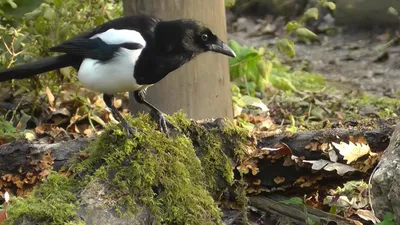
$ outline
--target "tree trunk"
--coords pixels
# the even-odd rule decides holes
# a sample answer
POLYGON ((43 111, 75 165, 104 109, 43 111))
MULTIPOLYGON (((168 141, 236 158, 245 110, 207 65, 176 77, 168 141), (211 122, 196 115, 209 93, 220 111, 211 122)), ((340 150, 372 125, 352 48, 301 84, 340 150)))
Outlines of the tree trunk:
MULTIPOLYGON (((233 117, 230 90, 230 83, 228 61, 227 57, 219 54, 206 53, 199 56, 172 73, 158 83, 148 89, 146 99, 148 100, 165 113, 171 114, 181 109, 192 119, 224 117, 230 119, 233 117)), ((208 0, 197 1, 193 0, 124 0, 124 14, 148 14, 153 15, 165 20, 183 18, 191 18, 201 21, 210 27, 223 41, 227 39, 224 1, 208 0)), ((148 112, 147 108, 137 103, 134 99, 132 93, 130 93, 130 108, 133 113, 143 112, 148 112)))

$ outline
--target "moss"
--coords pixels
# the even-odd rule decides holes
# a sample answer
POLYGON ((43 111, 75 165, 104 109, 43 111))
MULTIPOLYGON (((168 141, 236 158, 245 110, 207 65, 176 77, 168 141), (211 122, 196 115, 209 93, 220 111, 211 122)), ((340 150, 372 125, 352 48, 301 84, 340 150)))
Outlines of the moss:
POLYGON ((180 135, 166 139, 165 135, 156 130, 156 125, 146 114, 130 121, 134 126, 139 128, 142 132, 138 134, 135 140, 126 139, 125 135, 117 125, 109 128, 89 148, 89 158, 76 166, 76 173, 84 173, 91 178, 95 177, 106 182, 113 187, 111 198, 118 199, 118 205, 113 206, 123 215, 128 215, 136 210, 137 206, 146 206, 154 217, 156 223, 197 224, 221 224, 221 213, 213 197, 219 187, 225 187, 233 183, 233 169, 232 162, 223 150, 221 138, 215 134, 216 130, 208 131, 205 127, 197 126, 186 119, 183 113, 177 113, 173 117, 169 117, 170 121, 188 136, 180 135), (224 181, 218 185, 216 181, 224 181))
POLYGON ((34 222, 44 221, 48 224, 75 224, 80 222, 76 220, 78 206, 74 184, 79 183, 81 187, 85 186, 91 181, 97 181, 101 184, 107 185, 107 192, 104 198, 112 200, 111 209, 116 210, 122 218, 134 215, 144 208, 148 209, 156 224, 222 224, 222 214, 215 199, 222 192, 233 184, 234 179, 232 158, 240 154, 240 141, 246 139, 243 131, 227 125, 222 128, 217 126, 211 128, 200 126, 186 119, 183 113, 178 113, 169 118, 172 123, 179 128, 179 132, 169 138, 156 129, 156 125, 148 115, 141 115, 135 119, 128 117, 130 123, 141 130, 133 139, 127 139, 125 134, 119 125, 111 125, 87 147, 88 158, 82 161, 72 160, 68 167, 72 167, 73 176, 69 179, 58 175, 51 175, 48 180, 27 199, 14 201, 9 211, 12 215, 9 225, 18 218, 31 218, 34 222), (222 129, 225 135, 220 134, 222 129))
POLYGON ((397 117, 398 114, 399 116, 400 110, 400 100, 395 98, 383 97, 370 94, 365 94, 359 99, 352 99, 348 102, 355 105, 359 108, 366 107, 373 107, 377 109, 377 114, 382 118, 388 118, 397 117))
POLYGON ((171 120, 171 122, 180 127, 182 132, 191 138, 193 144, 196 151, 196 155, 200 159, 203 171, 208 177, 212 177, 213 179, 206 179, 207 188, 212 194, 213 192, 215 198, 225 191, 225 189, 233 184, 234 180, 234 175, 233 171, 235 163, 234 160, 239 158, 244 155, 244 147, 243 143, 246 141, 248 134, 247 130, 235 126, 223 119, 218 119, 202 126, 199 126, 193 122, 189 122, 182 113, 177 113, 171 120))
POLYGON ((39 188, 34 190, 30 196, 26 199, 19 198, 13 199, 7 211, 8 213, 8 219, 3 223, 6 225, 8 224, 21 223, 26 219, 35 224, 64 224, 68 222, 70 224, 79 224, 80 222, 77 216, 77 197, 75 193, 77 189, 75 182, 62 175, 55 173, 51 173, 44 183, 39 188))

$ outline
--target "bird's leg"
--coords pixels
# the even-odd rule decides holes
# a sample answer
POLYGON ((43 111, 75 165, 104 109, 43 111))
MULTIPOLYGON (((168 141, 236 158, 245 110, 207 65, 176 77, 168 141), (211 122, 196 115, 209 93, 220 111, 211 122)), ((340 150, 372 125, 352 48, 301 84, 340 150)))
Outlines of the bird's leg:
POLYGON ((112 95, 103 94, 103 99, 106 105, 110 108, 113 115, 115 117, 120 121, 122 126, 126 132, 127 137, 132 137, 135 132, 137 131, 136 129, 131 127, 116 108, 115 107, 112 102, 114 96, 112 95))
POLYGON ((152 113, 153 118, 156 120, 161 131, 165 133, 168 137, 169 135, 168 126, 174 127, 173 126, 168 120, 167 120, 162 112, 150 103, 149 102, 145 100, 145 93, 146 89, 142 89, 144 90, 136 91, 134 92, 134 96, 137 102, 141 104, 143 104, 150 108, 152 113))

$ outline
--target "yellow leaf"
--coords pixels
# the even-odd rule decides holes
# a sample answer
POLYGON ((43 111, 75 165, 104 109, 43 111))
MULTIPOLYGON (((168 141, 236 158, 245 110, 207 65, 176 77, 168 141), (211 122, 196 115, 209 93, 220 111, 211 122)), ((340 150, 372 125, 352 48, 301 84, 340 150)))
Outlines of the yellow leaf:
POLYGON ((332 142, 332 145, 337 149, 338 149, 340 154, 343 155, 345 160, 347 160, 347 164, 349 164, 354 161, 361 157, 370 153, 370 148, 368 144, 358 143, 349 142, 349 144, 342 142, 338 143, 332 142))
POLYGON ((54 107, 54 102, 55 98, 51 91, 47 86, 45 91, 48 98, 49 104, 51 107, 54 107))

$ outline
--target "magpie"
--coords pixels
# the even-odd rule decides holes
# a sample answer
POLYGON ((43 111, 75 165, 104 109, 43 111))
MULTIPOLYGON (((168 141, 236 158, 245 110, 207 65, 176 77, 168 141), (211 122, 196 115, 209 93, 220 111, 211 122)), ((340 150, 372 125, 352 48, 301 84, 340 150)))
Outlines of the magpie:
POLYGON ((149 107, 155 116, 160 130, 168 135, 167 122, 162 112, 144 98, 147 88, 158 82, 169 74, 201 53, 213 52, 236 58, 235 52, 205 25, 197 20, 188 19, 166 20, 147 15, 130 15, 107 21, 91 30, 76 36, 58 45, 49 48, 49 52, 56 52, 60 54, 13 67, 0 72, 0 82, 15 79, 25 79, 46 72, 70 66, 77 70, 78 79, 84 88, 97 92, 103 93, 103 100, 112 113, 120 122, 129 138, 137 131, 129 125, 112 103, 115 94, 133 91, 136 101, 149 107))

